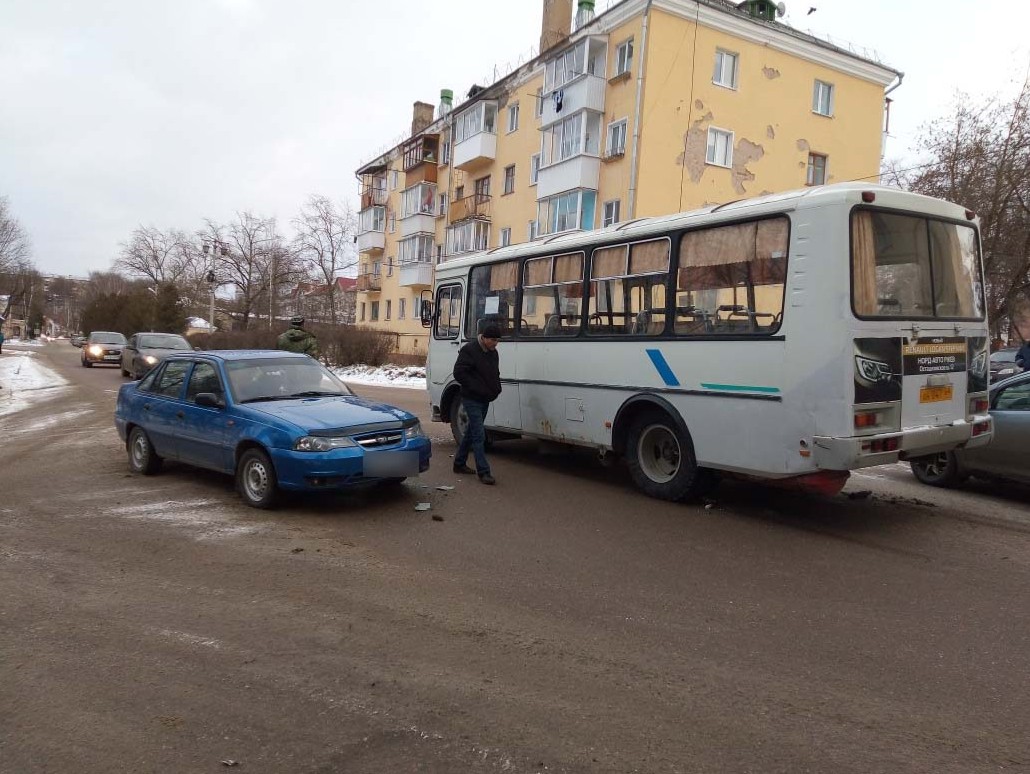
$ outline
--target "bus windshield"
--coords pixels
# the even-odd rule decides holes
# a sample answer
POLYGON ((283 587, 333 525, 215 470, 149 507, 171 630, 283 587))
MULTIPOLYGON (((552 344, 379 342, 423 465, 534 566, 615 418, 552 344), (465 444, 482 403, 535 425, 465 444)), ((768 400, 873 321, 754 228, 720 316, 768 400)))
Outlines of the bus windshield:
POLYGON ((983 320, 985 311, 977 235, 973 227, 915 216, 861 209, 851 215, 852 247, 853 308, 858 317, 895 319, 930 318, 983 320))

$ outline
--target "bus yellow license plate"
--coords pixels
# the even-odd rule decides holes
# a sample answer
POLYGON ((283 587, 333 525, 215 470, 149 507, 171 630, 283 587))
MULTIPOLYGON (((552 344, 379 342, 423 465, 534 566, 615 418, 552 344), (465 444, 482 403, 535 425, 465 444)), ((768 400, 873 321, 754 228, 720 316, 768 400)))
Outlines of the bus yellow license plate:
POLYGON ((920 388, 920 403, 929 403, 946 401, 950 401, 953 397, 953 385, 945 386, 930 386, 920 388))

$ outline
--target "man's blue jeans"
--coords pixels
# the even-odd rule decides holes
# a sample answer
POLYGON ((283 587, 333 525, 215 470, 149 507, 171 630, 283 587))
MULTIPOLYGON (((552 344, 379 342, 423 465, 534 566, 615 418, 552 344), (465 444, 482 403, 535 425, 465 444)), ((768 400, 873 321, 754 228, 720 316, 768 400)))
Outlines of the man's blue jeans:
POLYGON ((479 476, 490 474, 490 467, 485 452, 485 435, 484 422, 489 407, 488 403, 462 397, 462 403, 468 418, 468 426, 463 436, 454 459, 454 466, 461 466, 466 464, 470 449, 473 453, 476 463, 476 471, 479 476))

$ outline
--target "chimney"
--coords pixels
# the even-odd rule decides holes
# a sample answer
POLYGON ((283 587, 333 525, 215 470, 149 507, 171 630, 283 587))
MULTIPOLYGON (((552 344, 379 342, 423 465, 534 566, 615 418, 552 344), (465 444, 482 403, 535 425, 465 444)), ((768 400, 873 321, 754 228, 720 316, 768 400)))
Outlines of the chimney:
POLYGON ((413 115, 411 132, 413 136, 420 133, 433 123, 435 109, 433 105, 419 101, 414 103, 413 108, 413 115))
POLYGON ((593 20, 595 15, 594 10, 595 3, 594 0, 578 0, 578 8, 576 16, 576 29, 581 28, 593 20))
POLYGON ((438 110, 438 117, 443 118, 451 112, 453 104, 453 91, 449 89, 442 89, 440 93, 440 102, 438 110))
POLYGON ((568 38, 571 31, 572 19, 572 0, 543 0, 543 10, 540 43, 540 54, 558 45, 568 38))

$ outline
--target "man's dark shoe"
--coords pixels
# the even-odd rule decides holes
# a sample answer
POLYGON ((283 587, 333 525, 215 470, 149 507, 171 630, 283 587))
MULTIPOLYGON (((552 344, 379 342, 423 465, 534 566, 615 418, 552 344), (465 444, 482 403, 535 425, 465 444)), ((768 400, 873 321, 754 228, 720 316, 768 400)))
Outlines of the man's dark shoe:
POLYGON ((488 485, 493 485, 497 482, 492 475, 488 473, 485 474, 481 475, 480 474, 479 478, 482 483, 488 485))
POLYGON ((476 472, 466 465, 459 465, 455 464, 453 467, 453 472, 457 474, 472 474, 476 472))

